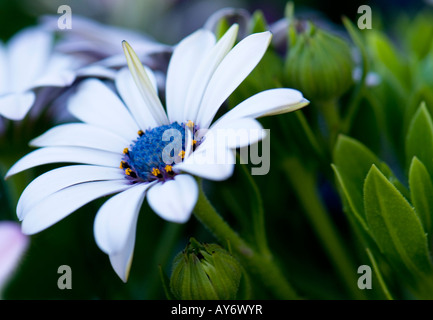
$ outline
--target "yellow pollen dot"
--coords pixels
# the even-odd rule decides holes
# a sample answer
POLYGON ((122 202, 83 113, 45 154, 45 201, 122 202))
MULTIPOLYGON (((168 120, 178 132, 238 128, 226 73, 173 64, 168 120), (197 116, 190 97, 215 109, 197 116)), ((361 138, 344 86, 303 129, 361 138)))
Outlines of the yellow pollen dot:
POLYGON ((138 133, 139 136, 141 136, 145 133, 141 130, 139 130, 138 133))
POLYGON ((169 173, 173 171, 172 168, 172 166, 170 165, 166 165, 165 168, 164 168, 167 173, 169 173))
POLYGON ((123 154, 125 154, 129 153, 129 149, 128 148, 124 148, 123 150, 123 154))
POLYGON ((192 144, 193 146, 196 145, 197 141, 198 140, 192 140, 192 144))
POLYGON ((152 171, 152 175, 157 176, 159 176, 161 173, 159 169, 155 168, 153 168, 152 171))
POLYGON ((182 158, 183 160, 185 156, 185 150, 184 152, 183 150, 179 152, 178 156, 182 158))
POLYGON ((191 128, 195 127, 194 126, 194 122, 190 120, 186 123, 186 127, 187 126, 191 128))
POLYGON ((125 171, 125 174, 129 176, 131 176, 132 172, 133 171, 129 168, 128 167, 125 171))

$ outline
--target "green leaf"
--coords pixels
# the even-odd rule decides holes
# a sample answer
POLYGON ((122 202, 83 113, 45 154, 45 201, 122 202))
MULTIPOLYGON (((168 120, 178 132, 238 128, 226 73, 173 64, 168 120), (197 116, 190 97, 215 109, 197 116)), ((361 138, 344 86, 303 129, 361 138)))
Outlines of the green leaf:
POLYGON ((294 5, 293 1, 290 1, 286 3, 284 14, 285 18, 289 20, 293 19, 294 15, 294 5))
POLYGON ((343 23, 351 38, 354 43, 358 48, 360 51, 362 59, 362 74, 360 82, 361 85, 363 85, 368 71, 369 66, 368 61, 368 56, 365 42, 363 38, 360 33, 360 30, 354 26, 354 24, 346 17, 342 17, 343 23))
MULTIPOLYGON (((433 112, 433 93, 431 88, 428 84, 429 81, 433 84, 433 79, 428 81, 423 74, 417 74, 416 76, 420 83, 418 89, 414 90, 409 101, 405 107, 404 114, 403 132, 407 134, 411 121, 418 110, 422 102, 424 102, 430 114, 433 112)), ((433 77, 433 58, 432 61, 432 66, 420 65, 419 69, 423 69, 423 72, 427 73, 433 77)))
POLYGON ((222 18, 218 23, 215 31, 216 39, 218 40, 227 32, 230 27, 230 25, 227 19, 226 18, 222 18))
POLYGON ((433 176, 433 122, 425 104, 421 102, 421 104, 411 121, 406 138, 406 156, 407 164, 409 165, 415 155, 426 167, 431 176, 433 176))
POLYGON ((333 168, 338 182, 351 210, 357 219, 367 231, 366 217, 364 211, 363 188, 365 178, 370 169, 372 164, 374 164, 381 168, 387 175, 391 175, 389 168, 383 163, 366 147, 358 141, 340 134, 334 149, 333 160, 334 163, 333 168))
POLYGON ((350 19, 345 16, 343 16, 342 21, 352 40, 355 44, 361 51, 366 52, 366 48, 365 43, 363 37, 362 37, 359 29, 354 25, 350 19))
POLYGON ((407 74, 407 70, 405 66, 404 61, 398 53, 397 49, 393 45, 389 39, 382 33, 378 31, 370 30, 370 32, 366 33, 367 46, 369 49, 373 57, 372 57, 374 61, 379 62, 380 65, 385 67, 389 71, 398 79, 400 83, 404 83, 408 80, 407 74))
POLYGON ((256 10, 253 14, 249 22, 249 24, 248 29, 250 34, 264 32, 268 30, 268 28, 267 23, 262 11, 260 10, 256 10))
POLYGON ((340 187, 341 199, 342 197, 345 212, 349 214, 353 214, 353 215, 362 226, 364 230, 368 232, 368 228, 364 214, 364 211, 356 208, 360 206, 354 201, 358 200, 356 196, 354 197, 357 191, 350 191, 351 189, 354 190, 352 185, 345 179, 343 174, 339 168, 332 163, 332 167, 336 176, 337 182, 340 187))
POLYGON ((160 278, 167 300, 174 300, 174 298, 169 288, 170 288, 170 281, 169 279, 162 269, 161 265, 159 265, 158 268, 160 278))
POLYGON ((403 35, 402 33, 404 39, 407 44, 407 49, 410 54, 420 60, 424 58, 430 51, 433 39, 433 26, 431 22, 433 18, 431 12, 427 12, 421 11, 405 28, 403 35))
POLYGON ((365 181, 364 190, 364 203, 367 222, 371 233, 382 253, 391 261, 399 266, 405 266, 409 272, 413 274, 424 275, 431 273, 432 267, 427 245, 427 238, 420 221, 414 210, 410 204, 388 179, 387 179, 374 164, 370 170, 365 181))
POLYGON ((431 179, 425 166, 418 158, 414 157, 411 164, 409 172, 409 183, 412 203, 415 208, 415 210, 424 226, 424 231, 429 234, 431 233, 431 217, 433 213, 433 184, 431 179))
POLYGON ((393 300, 392 295, 391 295, 389 290, 383 277, 381 271, 377 262, 372 252, 369 248, 366 248, 366 251, 369 258, 373 266, 373 269, 375 273, 380 286, 385 296, 388 300, 393 300))

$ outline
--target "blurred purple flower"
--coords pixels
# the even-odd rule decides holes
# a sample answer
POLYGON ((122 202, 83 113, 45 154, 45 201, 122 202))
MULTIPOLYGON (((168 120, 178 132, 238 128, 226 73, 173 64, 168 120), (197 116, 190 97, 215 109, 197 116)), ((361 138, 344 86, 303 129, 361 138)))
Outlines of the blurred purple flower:
POLYGON ((24 253, 28 247, 29 242, 29 238, 25 235, 21 233, 21 229, 19 224, 14 222, 4 221, 0 223, 0 296, 2 290, 12 275, 24 253))

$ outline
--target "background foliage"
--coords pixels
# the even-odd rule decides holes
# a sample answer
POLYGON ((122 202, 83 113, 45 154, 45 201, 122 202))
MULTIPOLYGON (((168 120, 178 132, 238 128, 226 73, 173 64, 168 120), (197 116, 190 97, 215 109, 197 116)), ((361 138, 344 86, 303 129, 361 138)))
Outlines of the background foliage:
MULTIPOLYGON (((433 267, 431 258, 433 221, 433 34, 433 13, 426 3, 411 1, 344 2, 330 6, 323 1, 295 2, 295 19, 307 17, 325 29, 342 37, 357 53, 362 76, 353 83, 347 91, 330 102, 306 96, 312 103, 303 110, 260 120, 265 127, 271 130, 271 171, 265 176, 249 176, 243 166, 237 165, 234 176, 227 181, 215 183, 205 182, 206 191, 212 203, 233 228, 246 239, 254 243, 254 233, 250 221, 256 210, 263 210, 269 245, 286 276, 301 296, 314 299, 428 299, 433 297, 433 267), (370 4, 373 10, 373 30, 356 29, 357 8, 363 4, 370 4), (359 290, 357 286, 357 267, 368 264, 373 270, 373 290, 359 290), (364 81, 371 72, 380 80, 374 86, 364 81)), ((193 218, 184 226, 162 221, 145 203, 138 222, 136 247, 129 281, 124 285, 111 268, 108 257, 97 248, 93 236, 93 219, 104 198, 84 207, 52 227, 32 237, 31 244, 5 294, 6 299, 166 299, 158 272, 159 264, 169 276, 173 257, 185 247, 191 235, 202 242, 216 242, 210 233, 193 218), (65 264, 72 267, 73 290, 58 290, 58 267, 65 264)), ((286 59, 290 50, 271 47, 255 70, 228 100, 228 109, 255 93, 269 88, 289 86, 286 59)), ((7 168, 30 150, 27 143, 52 125, 43 118, 32 124, 28 118, 17 124, 6 122, 6 130, 1 139, 2 176, 7 168)), ((21 28, 36 22, 38 13, 56 14, 57 2, 42 1, 36 15, 27 9, 28 1, 2 1, 0 5, 0 38, 5 41, 21 28)), ((165 33, 170 34, 157 40, 175 43, 191 31, 202 26, 208 15, 198 15, 196 23, 176 31, 171 28, 167 16, 192 14, 193 1, 174 1, 159 10, 167 29, 162 28, 161 24, 128 26, 156 36, 165 33)), ((33 178, 47 170, 50 166, 42 166, 0 183, 0 220, 16 220, 15 209, 17 198, 22 190, 33 178)), ((251 22, 250 31, 257 31, 284 16, 286 1, 239 1, 239 5, 251 12, 260 9, 263 14, 251 22)), ((272 299, 277 298, 256 279, 252 278, 253 293, 238 298, 272 299)), ((335 82, 335 78, 314 79, 308 81, 335 82)), ((110 18, 100 13, 96 18, 107 23, 110 18)))

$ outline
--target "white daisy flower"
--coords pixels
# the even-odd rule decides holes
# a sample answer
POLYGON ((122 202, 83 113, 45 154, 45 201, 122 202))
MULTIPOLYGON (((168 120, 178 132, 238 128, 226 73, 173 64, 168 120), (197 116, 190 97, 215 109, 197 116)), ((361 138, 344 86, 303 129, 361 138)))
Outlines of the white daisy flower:
POLYGON ((8 119, 15 120, 22 120, 26 115, 36 100, 36 96, 35 89, 41 87, 64 87, 69 85, 75 80, 75 74, 76 62, 65 55, 53 52, 53 34, 36 27, 30 27, 19 32, 5 45, 0 42, 0 115, 8 119))
POLYGON ((83 82, 78 92, 69 102, 69 111, 83 122, 57 126, 31 142, 33 146, 44 147, 29 154, 17 162, 7 173, 7 177, 32 167, 48 163, 63 162, 85 164, 62 167, 48 172, 35 179, 22 193, 17 208, 17 212, 24 234, 34 234, 52 225, 87 203, 101 197, 117 193, 100 208, 95 219, 94 231, 97 244, 110 258, 113 268, 123 281, 127 280, 135 242, 136 225, 139 211, 145 197, 153 210, 162 218, 172 222, 183 223, 189 219, 198 197, 198 186, 194 176, 212 180, 224 180, 232 175, 235 163, 233 149, 254 143, 261 138, 248 137, 227 145, 218 145, 206 138, 224 129, 263 129, 255 118, 267 115, 292 111, 308 104, 299 91, 283 88, 264 91, 255 95, 241 103, 212 124, 214 118, 221 105, 255 67, 263 56, 271 40, 271 33, 267 32, 250 35, 233 47, 237 35, 238 25, 233 25, 220 40, 216 41, 213 33, 202 28, 180 42, 174 50, 168 69, 166 88, 166 112, 158 97, 154 78, 150 70, 144 68, 130 46, 123 42, 129 68, 119 71, 115 83, 120 98, 99 80, 90 79, 83 82), (170 165, 163 161, 165 145, 163 134, 170 128, 182 133, 182 145, 178 156, 184 160, 170 165), (229 160, 223 163, 201 162, 200 158, 211 150, 229 160), (200 129, 210 129, 204 136, 195 134, 200 129))

